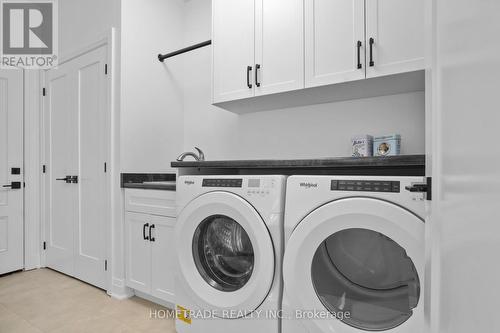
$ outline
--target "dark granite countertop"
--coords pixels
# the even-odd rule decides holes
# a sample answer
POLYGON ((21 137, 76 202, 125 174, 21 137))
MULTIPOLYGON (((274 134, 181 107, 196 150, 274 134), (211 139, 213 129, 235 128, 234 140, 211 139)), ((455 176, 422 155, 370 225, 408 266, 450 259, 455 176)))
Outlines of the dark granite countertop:
POLYGON ((224 174, 261 174, 265 173, 288 174, 325 174, 360 175, 364 174, 371 175, 384 175, 425 176, 425 155, 402 155, 400 156, 376 157, 364 157, 360 158, 348 157, 314 159, 266 160, 191 161, 177 162, 172 162, 171 166, 175 168, 188 169, 191 174, 217 173, 224 174))
POLYGON ((121 188, 146 189, 163 190, 172 191, 176 191, 176 174, 147 173, 122 173, 121 176, 121 188))

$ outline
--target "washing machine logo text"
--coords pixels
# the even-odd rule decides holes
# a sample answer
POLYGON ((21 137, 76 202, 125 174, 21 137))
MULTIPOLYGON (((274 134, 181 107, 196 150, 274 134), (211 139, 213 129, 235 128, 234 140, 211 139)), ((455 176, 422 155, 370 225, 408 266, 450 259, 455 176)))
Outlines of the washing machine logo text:
POLYGON ((318 183, 316 183, 302 182, 301 184, 300 182, 300 187, 303 187, 308 189, 313 188, 318 188, 318 183))
POLYGON ((190 180, 186 180, 183 182, 187 185, 193 185, 196 183, 194 181, 190 180))

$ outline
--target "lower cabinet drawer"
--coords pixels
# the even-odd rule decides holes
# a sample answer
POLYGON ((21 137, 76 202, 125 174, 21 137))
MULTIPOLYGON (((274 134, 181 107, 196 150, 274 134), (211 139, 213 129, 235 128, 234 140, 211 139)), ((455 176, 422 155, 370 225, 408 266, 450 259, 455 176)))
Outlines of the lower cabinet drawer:
POLYGON ((125 189, 125 210, 131 212, 145 213, 149 214, 172 217, 176 217, 176 198, 175 191, 152 190, 146 189, 125 189))

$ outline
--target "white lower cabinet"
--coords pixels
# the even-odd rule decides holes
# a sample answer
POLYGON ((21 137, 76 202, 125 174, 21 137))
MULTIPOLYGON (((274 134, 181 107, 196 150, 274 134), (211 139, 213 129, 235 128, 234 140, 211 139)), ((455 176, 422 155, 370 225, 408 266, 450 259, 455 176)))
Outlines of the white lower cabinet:
POLYGON ((150 293, 151 287, 151 242, 143 237, 143 232, 148 233, 148 228, 147 221, 149 221, 150 215, 138 213, 126 212, 125 216, 126 234, 126 274, 127 286, 145 293, 150 293))
POLYGON ((154 226, 153 233, 154 240, 152 241, 151 254, 151 294, 156 297, 168 301, 173 302, 174 298, 174 263, 175 259, 174 236, 175 218, 167 217, 152 216, 151 222, 154 226))
MULTIPOLYGON (((133 289, 170 303, 175 303, 174 284, 174 262, 175 258, 174 237, 174 230, 176 218, 172 216, 162 216, 139 212, 130 211, 131 207, 126 204, 125 221, 125 246, 126 268, 126 285, 133 289)), ((145 197, 151 198, 150 190, 132 190, 135 196, 140 195, 142 191, 147 191, 145 197)))

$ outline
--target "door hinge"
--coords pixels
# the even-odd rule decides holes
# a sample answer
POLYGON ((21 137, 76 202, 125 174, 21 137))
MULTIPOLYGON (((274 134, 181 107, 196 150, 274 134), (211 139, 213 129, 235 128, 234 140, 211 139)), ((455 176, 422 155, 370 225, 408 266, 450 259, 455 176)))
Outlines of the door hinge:
POLYGON ((43 244, 43 250, 46 250, 46 241, 44 241, 43 244))
POLYGON ((107 261, 106 259, 104 262, 104 267, 106 272, 108 267, 107 261))
POLYGON ((42 173, 44 173, 45 175, 46 171, 46 165, 43 165, 42 168, 42 173))
POLYGON ((42 91, 42 95, 45 96, 46 96, 46 88, 43 88, 42 91))
POLYGON ((109 74, 108 73, 108 66, 109 65, 105 64, 105 75, 109 74))

